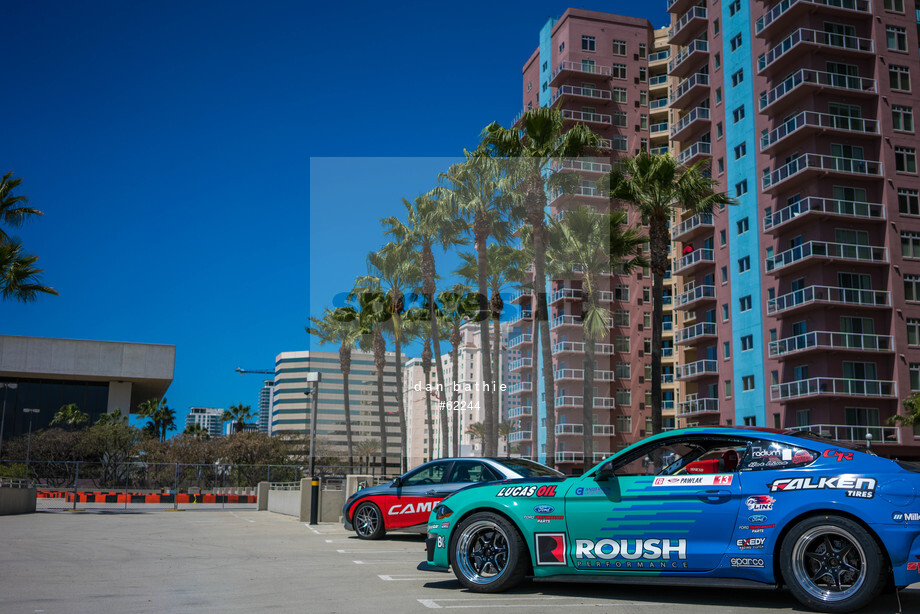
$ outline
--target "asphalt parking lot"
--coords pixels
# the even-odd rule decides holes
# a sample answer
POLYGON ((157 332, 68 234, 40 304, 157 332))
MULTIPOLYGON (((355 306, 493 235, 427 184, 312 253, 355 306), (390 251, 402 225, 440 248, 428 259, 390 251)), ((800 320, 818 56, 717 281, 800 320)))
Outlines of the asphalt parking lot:
MULTIPOLYGON (((453 574, 420 573, 415 567, 425 556, 422 536, 394 535, 377 542, 361 541, 335 523, 310 527, 287 516, 253 510, 123 511, 86 510, 0 517, 0 613, 33 614, 131 612, 299 612, 322 613, 375 612, 422 612, 434 609, 475 610, 533 614, 573 608, 629 614, 659 612, 699 614, 794 612, 805 611, 787 592, 588 584, 529 583, 510 593, 499 595, 474 594, 461 589, 453 574)), ((901 610, 893 593, 884 595, 866 613, 920 612, 920 583, 901 591, 901 610)))

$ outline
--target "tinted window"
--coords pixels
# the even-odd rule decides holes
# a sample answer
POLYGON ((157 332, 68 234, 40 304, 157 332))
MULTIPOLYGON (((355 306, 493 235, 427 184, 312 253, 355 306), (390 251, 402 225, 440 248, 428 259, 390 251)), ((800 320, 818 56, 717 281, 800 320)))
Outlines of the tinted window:
POLYGON ((614 467, 614 473, 619 476, 670 475, 729 473, 737 470, 740 457, 745 449, 744 444, 735 441, 698 439, 700 440, 657 442, 653 445, 642 448, 621 459, 617 460, 614 467))
POLYGON ((503 459, 498 462, 508 468, 524 477, 563 477, 564 474, 546 466, 527 459, 519 458, 514 459, 503 459))
POLYGON ((742 460, 742 470, 771 470, 802 467, 810 464, 817 459, 819 453, 788 444, 764 440, 756 440, 751 442, 749 447, 742 460))
POLYGON ((442 482, 448 463, 435 463, 421 467, 407 475, 402 481, 402 486, 413 486, 434 484, 438 484, 442 482))
POLYGON ((473 461, 456 461, 454 464, 447 482, 451 483, 460 482, 482 482, 491 481, 499 479, 493 471, 482 463, 473 461))

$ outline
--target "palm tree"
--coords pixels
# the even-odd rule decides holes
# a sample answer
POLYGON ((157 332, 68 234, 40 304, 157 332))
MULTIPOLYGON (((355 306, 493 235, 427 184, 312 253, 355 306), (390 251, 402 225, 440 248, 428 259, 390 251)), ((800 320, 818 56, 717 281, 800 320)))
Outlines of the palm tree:
MULTIPOLYGON (((434 458, 435 440, 433 414, 432 410, 430 376, 433 357, 431 345, 432 339, 428 322, 428 315, 431 309, 427 308, 413 308, 407 311, 404 317, 407 325, 407 336, 422 342, 421 366, 423 371, 425 386, 425 392, 427 431, 430 455, 427 460, 434 458)), ((443 419, 440 421, 442 432, 447 429, 447 422, 443 419)), ((443 320, 437 319, 439 329, 444 328, 443 320)), ((446 448, 442 447, 441 457, 447 456, 446 448)), ((445 333, 449 335, 449 330, 439 330, 439 334, 445 333)), ((439 315, 441 310, 437 310, 439 315)))
MULTIPOLYGON (((499 435, 500 439, 505 441, 507 445, 509 436, 512 431, 511 425, 505 421, 499 423, 498 427, 499 435)), ((510 446, 506 451, 506 456, 510 456, 510 446)))
MULTIPOLYGON (((481 449, 484 449, 487 436, 487 428, 485 424, 481 422, 477 422, 469 425, 466 432, 479 440, 481 449)), ((484 453, 483 456, 487 456, 484 453)))
POLYGON ((50 423, 53 426, 58 425, 62 425, 66 426, 68 431, 72 431, 81 424, 88 422, 89 418, 88 414, 80 410, 77 404, 71 403, 62 406, 54 416, 50 423))
POLYGON ((546 186, 563 186, 567 178, 551 170, 551 161, 578 157, 600 144, 600 137, 580 122, 566 132, 561 114, 557 109, 541 107, 525 112, 521 119, 521 129, 503 127, 496 123, 488 125, 484 142, 497 155, 515 158, 518 166, 516 174, 523 178, 519 185, 526 220, 531 226, 532 245, 534 258, 534 298, 536 302, 532 335, 533 359, 533 398, 536 399, 539 372, 536 348, 540 348, 543 368, 546 414, 546 456, 548 465, 555 463, 555 391, 545 278, 546 243, 547 239, 544 212, 547 201, 546 186))
POLYGON ((386 228, 385 233, 395 237, 399 243, 420 251, 421 290, 426 302, 430 327, 430 338, 434 354, 438 382, 442 391, 446 391, 443 366, 440 360, 440 326, 436 315, 437 307, 435 297, 437 276, 433 248, 437 244, 444 250, 468 243, 460 235, 467 229, 464 220, 455 216, 456 210, 450 198, 440 198, 442 192, 437 189, 428 194, 417 197, 413 203, 403 199, 407 215, 407 224, 402 223, 397 217, 386 218, 381 221, 386 228))
POLYGON ((229 409, 224 411, 220 419, 225 422, 230 421, 234 421, 234 433, 241 433, 245 428, 247 420, 251 420, 255 415, 250 406, 244 406, 241 402, 238 405, 229 407, 229 409))
POLYGON ((52 288, 41 283, 42 270, 34 266, 38 258, 24 253, 20 242, 14 238, 10 240, 0 240, 0 297, 5 300, 14 299, 24 303, 35 301, 39 292, 57 296, 58 292, 52 288))
POLYGON ((338 308, 334 310, 325 309, 321 319, 310 317, 314 327, 306 327, 307 332, 318 337, 321 345, 329 343, 339 343, 339 363, 343 379, 344 415, 348 461, 349 465, 353 465, 353 447, 352 424, 350 408, 349 379, 351 367, 352 350, 362 335, 355 317, 354 309, 348 308, 338 308))
POLYGON ((152 398, 143 402, 138 405, 138 412, 140 416, 148 419, 151 421, 146 425, 145 430, 158 439, 165 441, 168 431, 176 431, 175 416, 175 411, 166 405, 166 399, 152 398))
POLYGON ((556 277, 575 277, 573 271, 582 271, 582 319, 584 335, 583 384, 583 436, 584 470, 588 469, 593 450, 593 413, 596 342, 608 337, 610 329, 610 313, 600 305, 600 282, 610 269, 611 263, 615 263, 623 274, 627 274, 637 267, 645 266, 647 262, 640 250, 647 240, 637 228, 622 229, 627 220, 627 212, 621 209, 609 214, 599 212, 592 208, 582 206, 572 211, 567 211, 562 221, 551 221, 548 236, 548 251, 551 273, 556 277))
MULTIPOLYGON (((40 216, 44 214, 40 211, 28 206, 28 197, 21 195, 13 195, 12 193, 22 182, 23 178, 13 178, 13 172, 9 171, 0 178, 0 222, 13 227, 20 227, 33 216, 40 216)), ((11 238, 0 226, 0 243, 10 242, 11 238)))
POLYGON ((490 155, 488 149, 482 146, 473 152, 464 151, 465 161, 451 166, 441 177, 449 183, 442 193, 470 220, 478 266, 476 277, 479 291, 480 313, 478 318, 482 348, 482 382, 490 387, 483 395, 487 436, 485 441, 484 453, 487 457, 495 454, 494 446, 497 441, 497 405, 494 391, 495 383, 490 345, 488 321, 489 308, 487 296, 488 251, 487 246, 490 236, 505 241, 510 228, 508 218, 513 206, 513 200, 511 195, 512 179, 506 171, 507 165, 490 155))
POLYGON ((396 396, 401 443, 400 452, 400 470, 404 473, 407 448, 407 432, 404 402, 402 391, 403 380, 401 347, 403 332, 402 314, 405 310, 405 293, 415 287, 420 276, 417 254, 408 245, 399 243, 387 243, 377 252, 370 252, 367 257, 369 275, 358 278, 356 282, 357 286, 382 291, 386 305, 386 313, 391 317, 385 331, 393 337, 394 343, 396 379, 396 396))
POLYGON ((113 413, 104 413, 100 415, 96 422, 96 425, 117 424, 127 424, 129 420, 128 415, 123 414, 121 408, 117 408, 113 413))
MULTIPOLYGON (((438 301, 442 308, 444 324, 450 326, 450 332, 452 376, 453 382, 457 384, 459 369, 459 348, 462 338, 460 331, 461 324, 478 316, 480 304, 479 297, 470 292, 470 288, 458 284, 449 289, 438 294, 438 301)), ((452 411, 453 416, 452 439, 452 456, 460 456, 460 431, 461 411, 452 411)), ((459 392, 456 387, 452 387, 450 406, 457 407, 459 392)), ((444 450, 448 449, 446 439, 443 444, 444 450)), ((443 390, 444 400, 448 391, 443 390)), ((446 438, 446 434, 442 433, 442 437, 446 438)))
POLYGON ((184 429, 183 434, 190 435, 198 439, 203 439, 207 440, 210 439, 210 433, 200 422, 196 422, 191 424, 190 424, 184 429))
MULTIPOLYGON (((373 439, 360 441, 355 444, 355 450, 360 458, 365 459, 365 465, 366 471, 370 466, 370 457, 375 455, 381 450, 380 441, 373 439)), ((382 473, 385 473, 385 465, 382 470, 382 473)))
POLYGON ((661 395, 661 361, 663 294, 663 280, 667 270, 671 242, 668 223, 675 213, 688 211, 695 214, 710 213, 716 205, 734 204, 734 200, 724 193, 716 191, 717 182, 704 170, 702 161, 684 169, 672 156, 641 152, 634 157, 624 159, 612 168, 609 179, 611 199, 630 203, 648 226, 651 270, 653 274, 652 295, 652 358, 651 413, 653 434, 661 432, 662 426, 661 395))

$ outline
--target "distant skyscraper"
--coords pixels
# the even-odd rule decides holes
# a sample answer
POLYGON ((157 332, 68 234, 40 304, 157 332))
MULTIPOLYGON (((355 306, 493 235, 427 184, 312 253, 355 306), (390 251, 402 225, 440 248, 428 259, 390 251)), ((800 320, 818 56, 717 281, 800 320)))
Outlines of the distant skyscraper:
POLYGON ((191 407, 186 420, 186 427, 196 423, 201 425, 208 432, 211 437, 220 437, 222 434, 222 417, 224 410, 220 408, 191 407))
POLYGON ((271 435, 271 412, 274 382, 273 380, 264 380, 263 386, 260 390, 259 397, 259 418, 258 423, 259 431, 271 435))

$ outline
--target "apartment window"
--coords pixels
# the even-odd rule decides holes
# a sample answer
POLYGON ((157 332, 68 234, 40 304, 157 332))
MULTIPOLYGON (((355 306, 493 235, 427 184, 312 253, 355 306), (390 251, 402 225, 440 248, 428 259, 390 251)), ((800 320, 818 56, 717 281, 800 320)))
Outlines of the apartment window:
POLYGON ((646 58, 647 56, 647 45, 644 43, 639 43, 638 48, 638 52, 639 58, 646 58))
POLYGON ((729 305, 727 304, 722 304, 721 308, 722 314, 722 321, 728 321, 729 319, 729 305))
POLYGON ((651 313, 645 312, 643 314, 643 327, 646 328, 650 328, 651 326, 651 313))
POLYGON ((721 104, 722 100, 722 91, 721 87, 717 87, 715 91, 715 104, 717 105, 721 104))
POLYGON ((721 65, 721 57, 719 53, 714 54, 714 67, 715 69, 719 69, 721 65))
POLYGON ((614 325, 617 326, 628 327, 630 324, 630 312, 627 310, 616 310, 614 313, 614 325))
POLYGON ((907 51, 907 46, 906 29, 902 27, 892 26, 890 25, 886 27, 887 43, 887 48, 890 50, 895 50, 905 52, 907 51))
POLYGON ((582 35, 582 51, 596 51, 596 44, 595 37, 591 36, 582 35))
POLYGON ((740 33, 730 39, 730 48, 732 52, 736 51, 737 49, 741 47, 743 39, 742 35, 740 33))
POLYGON ((729 16, 733 16, 739 12, 741 7, 740 0, 735 0, 729 4, 729 16))
POLYGON ((916 232, 901 232, 901 245, 902 257, 909 258, 920 258, 920 233, 916 232))
POLYGON ((740 298, 739 301, 739 309, 742 313, 752 309, 752 300, 751 295, 747 295, 740 298))
POLYGON ((728 274, 727 267, 722 266, 720 270, 720 279, 723 284, 728 282, 728 274))
POLYGON ((733 119, 734 123, 736 123, 745 118, 745 109, 744 105, 743 105, 733 110, 733 119))
POLYGON ((725 229, 721 229, 719 232, 719 239, 720 247, 724 247, 726 245, 727 241, 727 234, 725 229))
POLYGON ((617 151, 627 151, 628 144, 627 143, 627 137, 622 135, 614 135, 611 140, 612 140, 612 148, 617 151))
POLYGON ((617 362, 615 365, 615 377, 618 379, 631 379, 631 364, 627 362, 617 362))
POLYGON ((905 300, 915 302, 920 301, 920 275, 905 274, 904 277, 905 300))
POLYGON ((647 81, 647 69, 644 67, 639 67, 639 79, 640 83, 643 83, 647 81))
POLYGON ((619 87, 612 88, 612 93, 613 101, 619 103, 627 103, 627 89, 619 87))
POLYGON ((910 390, 915 391, 920 390, 920 363, 909 363, 909 380, 910 390))
POLYGON ((560 53, 565 50, 565 41, 563 41, 559 46, 558 48, 560 53))
POLYGON ((613 55, 621 56, 625 56, 627 53, 627 46, 625 41, 621 40, 612 40, 612 51, 613 55))
POLYGON ((918 196, 918 190, 905 188, 898 188, 897 193, 898 194, 899 210, 901 214, 912 215, 920 215, 920 196, 918 196))
POLYGON ((713 23, 713 35, 715 36, 719 34, 720 30, 719 20, 715 19, 713 23))
POLYGON ((914 132, 913 124, 912 107, 896 105, 892 105, 892 111, 893 129, 896 130, 908 132, 914 132))
POLYGON ((640 114, 640 130, 644 130, 648 129, 648 116, 644 114, 640 114))
POLYGON ((749 270, 751 265, 749 256, 744 256, 738 260, 738 265, 739 273, 743 273, 749 270))
POLYGON ((651 352, 651 339, 649 338, 644 338, 643 341, 643 348, 645 353, 647 354, 651 352))
POLYGON ((647 104, 647 91, 641 90, 640 90, 639 94, 639 98, 640 106, 646 106, 647 104))
POLYGON ((717 171, 719 175, 724 174, 724 159, 722 158, 718 158, 717 161, 717 171))
MULTIPOLYGON (((617 415, 617 432, 626 433, 630 433, 632 429, 631 420, 631 416, 627 415, 617 415)), ((622 404, 629 405, 631 404, 629 399, 631 398, 630 391, 626 389, 617 389, 617 405, 622 404), (621 393, 623 394, 623 398, 628 399, 624 403, 620 401, 621 393)))
POLYGON ((646 302, 650 301, 651 292, 651 288, 646 286, 647 287, 643 287, 643 301, 646 302))
POLYGON ((741 337, 741 351, 748 351, 753 349, 753 335, 746 335, 741 337))
POLYGON ((729 359, 730 357, 730 343, 728 342, 723 342, 723 355, 724 359, 729 359))
POLYGON ((718 122, 716 125, 716 133, 717 139, 721 139, 723 136, 723 126, 722 122, 718 122))
POLYGON ((619 335, 614 338, 615 351, 622 353, 630 353, 630 337, 623 335, 619 335))
POLYGON ((885 10, 887 10, 902 13, 904 12, 904 7, 903 0, 884 0, 884 6, 885 10))
POLYGON ((743 234, 749 231, 749 218, 745 217, 738 221, 736 225, 737 225, 737 234, 743 234))
POLYGON ((735 187, 736 197, 739 197, 747 193, 748 190, 747 181, 746 179, 738 183, 736 183, 735 187))
POLYGON ((547 71, 548 67, 548 62, 543 62, 542 66, 542 70, 543 72, 547 71))
POLYGON ((741 84, 742 81, 744 81, 744 69, 742 68, 734 73, 732 76, 732 87, 736 87, 741 84))
POLYGON ((532 89, 532 81, 530 82, 528 82, 527 89, 527 90, 529 93, 532 89))
POLYGON ((749 391, 755 388, 755 375, 747 375, 742 377, 742 387, 743 391, 749 391))
POLYGON ((727 398, 731 398, 732 394, 732 381, 730 380, 724 380, 724 396, 727 398))
POLYGON ((920 319, 912 318, 907 318, 906 322, 907 330, 907 342, 909 346, 920 346, 920 319))
POLYGON ((616 64, 616 63, 612 65, 612 78, 624 80, 627 79, 627 68, 625 64, 616 64))
POLYGON ((742 142, 742 143, 735 147, 734 150, 735 159, 738 160, 746 155, 746 142, 742 142))
POLYGON ((890 65, 889 68, 889 80, 891 89, 909 92, 911 90, 910 81, 909 68, 904 66, 890 65))
POLYGON ((917 173, 916 160, 916 152, 915 148, 905 147, 894 147, 895 153, 896 171, 902 172, 913 173, 917 173))
POLYGON ((548 87, 548 86, 547 82, 543 82, 542 85, 542 91, 547 91, 548 87))
POLYGON ((627 123, 627 112, 617 111, 612 113, 612 125, 620 127, 625 127, 627 123))

